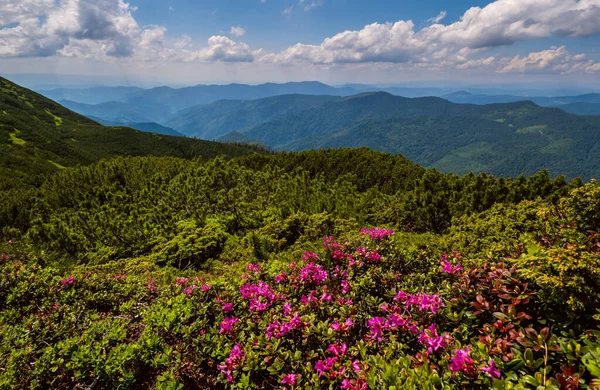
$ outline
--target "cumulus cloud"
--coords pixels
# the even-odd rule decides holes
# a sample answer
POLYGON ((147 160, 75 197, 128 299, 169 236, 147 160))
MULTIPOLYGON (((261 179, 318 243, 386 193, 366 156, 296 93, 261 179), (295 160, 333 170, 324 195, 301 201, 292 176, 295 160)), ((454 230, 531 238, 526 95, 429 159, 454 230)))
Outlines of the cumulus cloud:
POLYGON ((244 28, 237 26, 232 26, 230 30, 230 35, 236 37, 241 37, 245 35, 246 34, 246 30, 244 28))
MULTIPOLYGON (((446 11, 428 20, 426 25, 418 30, 410 19, 384 23, 372 23, 359 30, 344 31, 324 39, 320 44, 298 43, 280 52, 266 53, 261 49, 255 50, 245 43, 234 40, 245 35, 245 28, 232 26, 227 37, 220 35, 211 36, 206 43, 197 45, 188 35, 177 39, 169 38, 165 26, 140 26, 133 16, 134 8, 124 0, 0 0, 0 57, 40 57, 56 55, 67 57, 88 58, 110 61, 120 58, 130 58, 137 61, 206 62, 259 62, 278 65, 308 64, 324 68, 336 66, 402 66, 408 68, 437 70, 476 69, 505 73, 550 72, 600 72, 599 65, 582 54, 570 54, 564 46, 507 58, 500 58, 493 53, 493 48, 502 45, 509 45, 519 41, 556 36, 571 37, 582 37, 600 33, 600 0, 497 0, 484 7, 474 7, 466 11, 458 21, 445 24, 446 11)), ((291 6, 283 10, 283 15, 301 10, 308 11, 322 4, 322 0, 296 0, 291 6)))
POLYGON ((498 72, 503 73, 555 72, 560 73, 570 73, 576 71, 594 72, 600 70, 599 64, 587 59, 584 54, 571 55, 567 50, 565 46, 555 47, 543 51, 530 53, 526 56, 516 56, 512 58, 504 58, 501 62, 498 72))
MULTIPOLYGON (((67 57, 88 58, 107 60, 118 58, 132 57, 144 60, 205 61, 252 61, 254 54, 247 44, 235 42, 227 37, 215 36, 208 39, 208 46, 193 50, 190 37, 185 36, 180 39, 170 40, 166 38, 166 27, 153 25, 141 27, 132 15, 134 8, 123 0, 0 0, 2 11, 0 17, 0 57, 40 57, 58 55, 67 57)), ((242 27, 231 27, 231 36, 240 37, 246 33, 242 27)))
POLYGON ((325 39, 320 45, 299 44, 292 46, 280 53, 265 56, 265 60, 280 63, 308 62, 316 64, 354 63, 359 62, 428 63, 436 59, 459 64, 464 67, 476 66, 476 61, 485 65, 485 60, 477 60, 466 58, 465 53, 471 55, 479 51, 502 45, 509 45, 518 41, 555 36, 580 37, 600 33, 600 0, 498 0, 484 7, 474 7, 465 12, 459 21, 445 25, 440 23, 446 16, 445 11, 427 22, 434 23, 417 31, 412 21, 400 21, 393 23, 372 23, 357 31, 346 31, 325 39), (443 53, 445 58, 440 58, 439 53, 443 53))

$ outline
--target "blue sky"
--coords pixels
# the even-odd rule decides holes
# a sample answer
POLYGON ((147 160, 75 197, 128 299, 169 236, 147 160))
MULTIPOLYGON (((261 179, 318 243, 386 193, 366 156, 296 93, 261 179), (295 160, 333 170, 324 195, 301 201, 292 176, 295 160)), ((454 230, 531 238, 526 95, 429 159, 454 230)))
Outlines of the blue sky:
POLYGON ((452 0, 166 0, 16 0, 9 3, 0 15, 0 72, 68 74, 160 84, 174 84, 316 80, 332 83, 393 83, 450 80, 477 83, 525 82, 600 85, 600 0, 452 0))

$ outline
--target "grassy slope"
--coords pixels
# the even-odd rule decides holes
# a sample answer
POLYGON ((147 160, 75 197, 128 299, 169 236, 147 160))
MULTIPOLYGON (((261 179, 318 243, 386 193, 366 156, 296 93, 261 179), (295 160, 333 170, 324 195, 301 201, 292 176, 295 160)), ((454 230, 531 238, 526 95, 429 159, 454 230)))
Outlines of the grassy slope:
POLYGON ((189 158, 200 156, 208 158, 218 155, 238 156, 254 152, 258 149, 245 146, 221 144, 212 142, 146 133, 123 127, 104 127, 89 119, 79 115, 40 95, 0 77, 0 189, 14 186, 19 182, 36 183, 35 176, 54 172, 64 167, 91 163, 101 159, 120 155, 139 156, 145 155, 170 156, 189 158))

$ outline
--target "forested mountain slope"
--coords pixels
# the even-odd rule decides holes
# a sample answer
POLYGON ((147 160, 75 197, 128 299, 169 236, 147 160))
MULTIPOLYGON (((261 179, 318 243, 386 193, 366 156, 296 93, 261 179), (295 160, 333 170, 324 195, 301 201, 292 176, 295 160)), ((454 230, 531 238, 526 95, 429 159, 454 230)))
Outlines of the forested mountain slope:
POLYGON ((255 152, 257 148, 228 144, 222 144, 205 141, 147 133, 124 127, 105 127, 83 116, 79 115, 36 93, 18 86, 0 77, 0 177, 0 188, 12 186, 21 181, 36 182, 37 175, 56 171, 65 167, 95 162, 101 159, 116 156, 164 155, 191 158, 200 156, 208 158, 218 155, 236 156, 255 152))
POLYGON ((294 95, 283 95, 257 100, 221 100, 210 104, 196 106, 180 111, 164 122, 166 126, 172 127, 178 131, 189 136, 196 136, 203 139, 213 139, 223 136, 232 131, 240 131, 261 123, 291 114, 299 114, 310 108, 327 102, 340 100, 336 96, 294 95))
POLYGON ((556 108, 541 107, 531 102, 521 102, 485 105, 457 104, 435 97, 409 99, 379 92, 346 97, 311 97, 280 96, 253 101, 220 101, 207 106, 192 108, 179 113, 168 125, 185 134, 205 135, 212 139, 232 130, 279 150, 304 150, 316 148, 365 147, 396 154, 402 154, 421 165, 435 167, 445 172, 466 173, 472 171, 511 176, 522 174, 530 175, 545 167, 554 175, 566 174, 570 177, 582 176, 588 178, 600 176, 600 169, 596 163, 600 158, 600 117, 572 115, 556 108))

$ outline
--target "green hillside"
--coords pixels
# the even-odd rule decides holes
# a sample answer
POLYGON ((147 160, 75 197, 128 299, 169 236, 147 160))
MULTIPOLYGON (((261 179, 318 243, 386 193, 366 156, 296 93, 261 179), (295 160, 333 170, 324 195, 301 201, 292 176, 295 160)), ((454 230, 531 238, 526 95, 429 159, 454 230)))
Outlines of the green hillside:
POLYGON ((397 388, 402 389, 527 388, 570 389, 560 383, 577 383, 580 389, 594 389, 598 379, 600 339, 597 310, 600 305, 599 237, 600 185, 552 179, 543 171, 529 178, 496 178, 487 174, 458 176, 425 169, 406 159, 362 148, 246 156, 205 161, 165 157, 120 157, 86 166, 63 169, 36 188, 0 191, 0 308, 0 388, 228 389, 233 388, 278 389, 293 380, 295 389, 336 388, 359 384, 359 389, 397 388), (461 354, 471 359, 463 365, 456 363, 461 354))
POLYGON ((10 187, 19 182, 38 183, 38 175, 57 171, 66 167, 82 164, 88 164, 104 158, 116 156, 140 156, 145 155, 210 158, 222 154, 232 157, 255 152, 258 149, 237 145, 216 143, 179 137, 173 137, 147 133, 123 127, 104 127, 55 103, 32 91, 23 88, 0 77, 0 188, 10 187))

